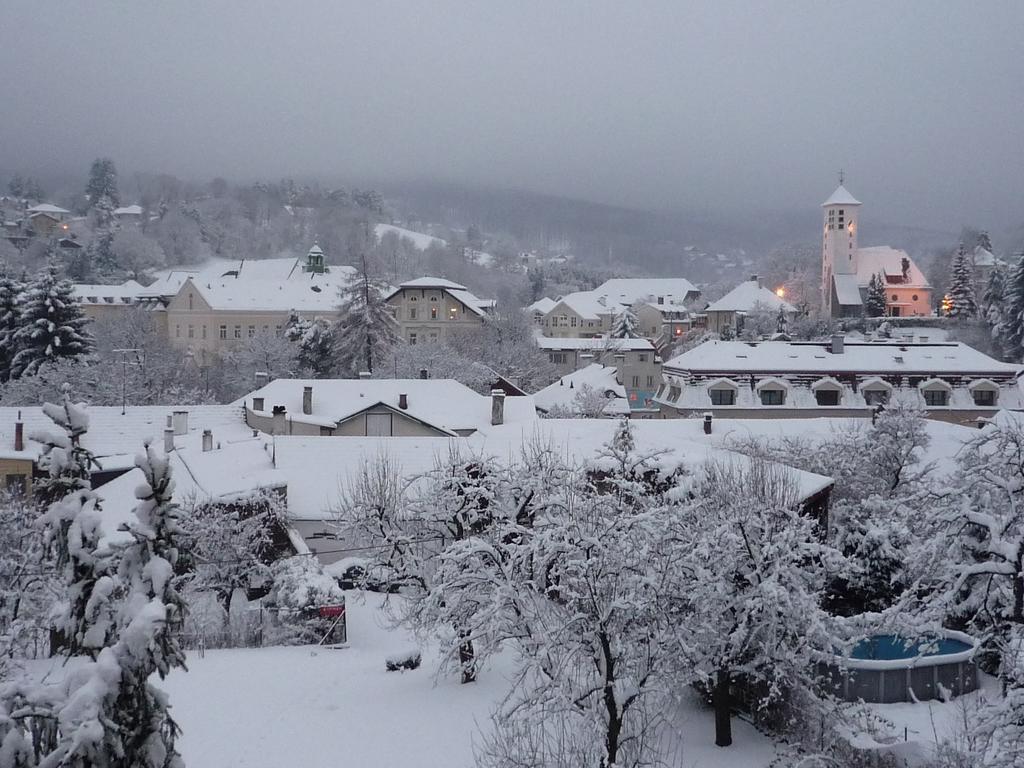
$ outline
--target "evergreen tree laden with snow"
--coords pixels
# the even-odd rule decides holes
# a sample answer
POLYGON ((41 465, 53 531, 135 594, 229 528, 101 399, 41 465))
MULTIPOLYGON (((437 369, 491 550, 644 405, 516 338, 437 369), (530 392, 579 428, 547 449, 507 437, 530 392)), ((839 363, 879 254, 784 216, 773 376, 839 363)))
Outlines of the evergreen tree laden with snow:
POLYGON ((886 286, 884 276, 877 274, 873 274, 869 281, 864 303, 865 313, 868 317, 880 317, 886 315, 887 305, 886 286))
POLYGON ((997 335, 998 341, 1007 359, 1011 361, 1020 361, 1024 355, 1024 249, 1018 255, 1017 263, 1011 268, 1006 291, 1005 308, 1002 322, 997 335))
POLYGON ((639 323, 637 318, 631 307, 625 305, 620 313, 616 315, 614 323, 610 333, 611 338, 626 339, 636 338, 640 336, 638 328, 639 323))
POLYGON ((76 301, 72 284, 59 276, 57 264, 53 260, 24 290, 18 317, 18 327, 14 334, 14 344, 17 350, 11 363, 12 378, 35 374, 44 364, 64 358, 78 359, 92 351, 93 339, 87 327, 89 323, 76 301))
POLYGON ((90 206, 94 207, 106 198, 111 209, 115 208, 120 205, 120 197, 118 189, 117 174, 114 162, 108 158, 97 158, 92 164, 85 192, 90 202, 90 206))
POLYGON ((0 274, 0 383, 10 379, 13 359, 17 350, 17 345, 15 339, 15 333, 19 327, 20 303, 24 287, 23 283, 5 274, 0 274))
POLYGON ((950 306, 948 313, 950 317, 962 320, 967 320, 976 317, 978 313, 978 308, 974 288, 973 270, 962 242, 952 264, 952 277, 949 288, 950 306))
POLYGON ((339 316, 334 325, 335 355, 339 368, 353 376, 363 371, 373 373, 375 365, 379 366, 389 352, 400 340, 397 321, 390 306, 386 302, 388 286, 386 282, 370 275, 364 255, 361 270, 357 276, 340 290, 339 316))
POLYGON ((298 345, 297 361, 301 369, 315 378, 325 378, 331 375, 335 366, 334 351, 336 343, 333 325, 323 318, 305 319, 293 312, 285 329, 285 338, 298 345))

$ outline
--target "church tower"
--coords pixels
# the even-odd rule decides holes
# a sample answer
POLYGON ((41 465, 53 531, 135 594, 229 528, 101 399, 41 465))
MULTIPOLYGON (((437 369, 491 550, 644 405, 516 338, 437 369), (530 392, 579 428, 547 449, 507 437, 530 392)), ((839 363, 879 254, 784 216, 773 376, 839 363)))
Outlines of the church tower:
POLYGON ((823 305, 826 311, 832 315, 833 285, 833 276, 838 275, 855 275, 857 271, 857 250, 858 216, 861 203, 853 197, 843 185, 843 174, 840 172, 840 185, 823 204, 822 277, 823 305))

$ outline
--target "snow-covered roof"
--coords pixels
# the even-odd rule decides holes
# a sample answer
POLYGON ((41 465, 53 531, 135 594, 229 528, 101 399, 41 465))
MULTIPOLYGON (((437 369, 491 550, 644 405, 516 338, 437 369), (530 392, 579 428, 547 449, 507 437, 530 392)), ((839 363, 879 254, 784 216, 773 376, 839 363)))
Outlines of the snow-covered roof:
POLYGON ((548 297, 542 297, 542 298, 529 305, 526 309, 532 312, 537 312, 541 314, 547 314, 550 310, 556 306, 556 301, 548 297))
POLYGON ((862 304, 862 300, 860 292, 859 281, 857 275, 845 274, 834 274, 833 278, 838 304, 846 306, 858 306, 862 304))
POLYGON ((616 311, 616 305, 606 298, 590 291, 567 294, 561 298, 549 312, 557 310, 559 304, 563 304, 584 319, 593 320, 599 319, 601 315, 612 314, 616 311))
MULTIPOLYGON (((161 447, 168 417, 175 411, 184 411, 188 413, 186 434, 176 437, 176 446, 198 442, 204 429, 213 430, 215 440, 240 438, 251 434, 251 430, 244 422, 242 409, 236 405, 201 405, 181 406, 168 405, 164 406, 128 406, 123 416, 120 406, 88 406, 89 428, 83 439, 83 445, 100 458, 130 457, 141 450, 144 442, 148 440, 161 447)), ((13 454, 15 424, 20 419, 24 425, 25 449, 22 453, 27 458, 37 457, 42 446, 30 439, 33 433, 44 430, 51 431, 58 428, 43 412, 41 407, 0 407, 0 455, 9 456, 13 454)), ((109 469, 111 462, 100 462, 109 469)))
POLYGON ((81 303, 124 303, 133 301, 146 290, 142 285, 133 280, 128 280, 118 285, 88 284, 74 284, 74 294, 81 303))
MULTIPOLYGON (((327 426, 333 426, 375 405, 382 404, 440 430, 454 434, 470 431, 491 429, 491 396, 480 394, 452 379, 278 379, 236 401, 236 405, 252 405, 253 397, 263 397, 267 415, 276 406, 284 406, 289 421, 327 426), (312 414, 302 413, 303 391, 306 386, 312 387, 312 414), (400 397, 406 395, 406 408, 401 408, 400 397)), ((504 419, 508 422, 537 420, 532 396, 505 398, 504 419)))
POLYGON ((443 278, 426 276, 403 282, 385 297, 389 299, 402 290, 411 289, 432 290, 440 290, 448 294, 466 306, 478 316, 482 316, 496 305, 496 301, 491 299, 481 299, 469 291, 465 286, 443 278))
POLYGON ((414 231, 393 225, 380 223, 375 225, 374 231, 377 238, 380 239, 386 234, 393 233, 397 235, 401 238, 411 240, 418 250, 425 250, 433 244, 441 246, 447 245, 445 240, 427 234, 414 231))
POLYGON ((587 386, 598 392, 608 395, 610 402, 606 410, 606 414, 626 414, 630 410, 625 388, 618 382, 616 368, 593 363, 565 376, 534 394, 533 398, 539 411, 547 412, 556 407, 573 408, 575 399, 580 390, 587 386))
POLYGON ((593 291, 594 295, 606 297, 612 303, 631 305, 641 300, 662 298, 666 304, 681 304, 686 300, 700 293, 699 289, 689 281, 683 278, 614 278, 606 281, 593 291))
POLYGON ((795 308, 778 296, 771 290, 762 286, 758 280, 749 280, 742 283, 718 300, 710 304, 705 311, 712 312, 747 312, 756 310, 777 311, 781 307, 787 312, 796 312, 795 308))
POLYGON ((847 372, 869 374, 899 373, 905 375, 944 374, 962 375, 973 374, 1013 375, 1022 370, 1021 366, 996 360, 960 342, 928 343, 902 343, 845 341, 843 353, 832 354, 829 343, 771 341, 759 342, 725 341, 714 340, 706 342, 666 362, 664 366, 666 373, 673 370, 714 373, 734 372, 753 373, 847 372))
POLYGON ((49 203, 42 203, 26 209, 28 213, 66 214, 69 214, 68 210, 49 203))
POLYGON ((650 340, 643 338, 610 338, 603 336, 588 338, 558 338, 539 336, 536 339, 539 348, 545 350, 563 350, 654 351, 655 347, 650 340))
POLYGON ((859 248, 857 252, 857 281, 862 286, 866 286, 869 282, 872 275, 881 273, 886 276, 900 278, 899 286, 905 287, 930 288, 929 284, 923 273, 914 261, 905 251, 887 246, 876 246, 865 248, 859 248), (902 281, 903 271, 903 259, 908 259, 909 266, 906 282, 902 281))
POLYGON ((351 266, 332 266, 325 272, 304 271, 304 258, 230 261, 228 268, 217 267, 186 276, 185 283, 189 280, 203 299, 215 310, 278 311, 300 310, 310 312, 332 312, 339 306, 339 291, 350 282, 357 271, 351 266))
POLYGON ((841 184, 840 184, 828 199, 822 203, 822 207, 837 205, 844 205, 857 206, 861 205, 860 201, 856 200, 848 190, 841 184))
POLYGON ((979 245, 975 247, 973 254, 973 262, 975 267, 992 267, 1004 264, 1003 260, 999 259, 990 251, 979 245))
POLYGON ((118 216, 126 215, 129 216, 142 216, 143 210, 141 206, 137 204, 117 208, 113 211, 113 215, 118 216))
MULTIPOLYGON (((455 448, 470 456, 487 456, 504 463, 515 461, 525 445, 542 443, 570 462, 580 464, 597 460, 600 449, 612 439, 618 426, 618 419, 545 419, 529 424, 507 424, 468 438, 332 438, 276 437, 277 470, 289 479, 288 492, 289 516, 301 520, 329 520, 335 516, 341 496, 357 478, 363 465, 385 455, 391 459, 404 478, 413 478, 431 470, 455 448)), ((710 459, 742 464, 751 461, 747 457, 722 448, 700 434, 701 423, 696 420, 635 420, 631 422, 637 451, 659 453, 656 463, 667 470, 683 468, 693 471, 710 459)), ((806 499, 833 485, 831 478, 795 469, 790 469, 802 498, 806 499)))

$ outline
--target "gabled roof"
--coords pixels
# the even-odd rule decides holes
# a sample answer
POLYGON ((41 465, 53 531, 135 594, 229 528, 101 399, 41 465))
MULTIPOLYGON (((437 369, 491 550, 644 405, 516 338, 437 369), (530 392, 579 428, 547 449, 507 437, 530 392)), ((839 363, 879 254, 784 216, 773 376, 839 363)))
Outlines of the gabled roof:
POLYGON ((529 305, 526 309, 532 312, 538 312, 542 314, 547 314, 557 303, 555 300, 548 297, 542 297, 542 298, 529 305))
POLYGON ((113 211, 113 215, 118 216, 123 215, 142 216, 143 210, 141 206, 137 204, 117 208, 113 211))
POLYGON ((74 284, 74 294, 81 303, 112 303, 108 299, 121 303, 134 301, 140 294, 145 291, 144 287, 134 280, 130 280, 118 285, 86 284, 74 284))
POLYGON ((710 312, 746 312, 762 309, 768 311, 777 311, 781 307, 787 312, 796 312, 795 308, 766 287, 761 286, 757 280, 748 280, 735 288, 720 299, 709 305, 705 311, 710 312))
POLYGON ((997 265, 1003 265, 1006 263, 997 257, 990 251, 979 245, 975 247, 973 254, 973 262, 975 267, 993 267, 997 265))
POLYGON ((848 190, 841 184, 840 184, 828 199, 822 203, 822 207, 837 205, 842 205, 857 206, 861 205, 860 201, 856 200, 848 190))
MULTIPOLYGON (((490 429, 492 398, 480 394, 452 379, 278 379, 236 401, 236 405, 252 405, 253 397, 263 397, 266 414, 270 414, 274 406, 284 406, 290 421, 324 426, 332 426, 372 407, 381 404, 447 433, 490 429), (306 386, 313 387, 312 414, 302 414, 303 391, 306 386), (401 408, 399 397, 406 394, 406 408, 401 408)), ((506 421, 533 421, 536 417, 533 399, 527 396, 505 399, 504 416, 506 421)))
POLYGON ((598 296, 594 291, 570 293, 560 298, 550 312, 556 310, 559 304, 563 304, 581 317, 588 320, 598 320, 601 315, 614 314, 618 308, 604 297, 598 296))
POLYGON ((66 214, 70 213, 68 210, 48 203, 42 203, 27 209, 27 213, 66 214))
POLYGON ((430 277, 421 277, 401 283, 398 287, 393 289, 385 298, 390 299, 402 290, 408 289, 433 290, 440 290, 450 295, 458 301, 466 306, 475 314, 482 317, 496 305, 496 301, 489 299, 480 299, 472 293, 464 286, 444 278, 430 277))
POLYGON ((633 304, 641 300, 663 298, 665 304, 681 304, 688 298, 699 294, 700 290, 689 281, 683 278, 614 278, 606 281, 593 291, 594 295, 607 297, 609 304, 633 304))
POLYGON ((859 248, 857 252, 857 279, 860 286, 867 286, 872 275, 877 274, 894 277, 902 278, 903 272, 903 259, 908 259, 908 279, 904 282, 900 281, 899 286, 925 289, 931 288, 924 274, 909 255, 905 251, 887 246, 876 246, 865 248, 859 248))
POLYGON ((615 414, 624 414, 630 411, 626 390, 618 381, 616 368, 597 363, 593 363, 561 378, 533 395, 537 409, 546 412, 556 407, 572 408, 577 394, 583 387, 589 387, 600 393, 612 393, 611 401, 606 412, 610 415, 615 414))
POLYGON ((398 286, 401 288, 429 288, 455 290, 467 290, 466 286, 451 281, 444 278, 426 276, 403 282, 398 286))

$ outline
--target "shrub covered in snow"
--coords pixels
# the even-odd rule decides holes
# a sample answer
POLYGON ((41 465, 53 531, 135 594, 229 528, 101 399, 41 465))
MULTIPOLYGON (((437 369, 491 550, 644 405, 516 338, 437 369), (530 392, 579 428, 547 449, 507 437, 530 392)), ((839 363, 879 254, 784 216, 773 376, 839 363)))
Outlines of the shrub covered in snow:
POLYGON ((421 665, 421 651, 417 648, 412 648, 399 653, 390 655, 385 659, 386 671, 415 670, 421 665))

